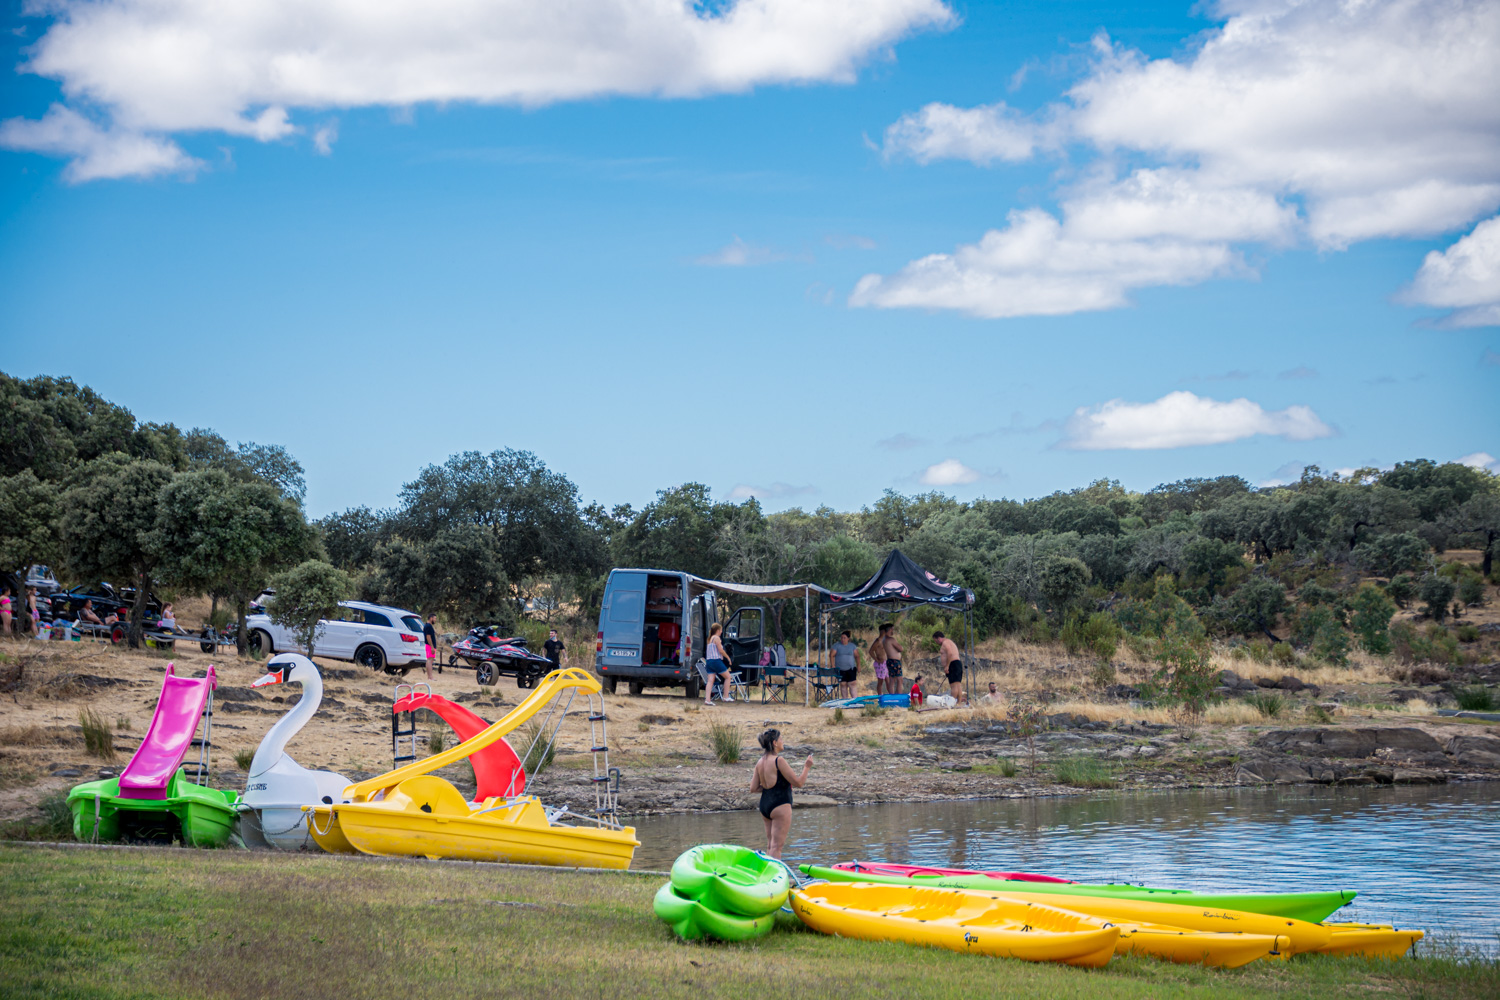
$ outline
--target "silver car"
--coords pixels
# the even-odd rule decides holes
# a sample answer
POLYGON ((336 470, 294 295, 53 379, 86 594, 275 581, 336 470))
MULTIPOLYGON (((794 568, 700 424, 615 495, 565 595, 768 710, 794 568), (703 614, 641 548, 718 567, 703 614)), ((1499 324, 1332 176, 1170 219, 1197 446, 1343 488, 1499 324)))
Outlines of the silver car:
MULTIPOLYGON (((422 621, 415 613, 402 609, 357 601, 340 602, 338 618, 322 620, 314 642, 316 656, 351 661, 374 670, 397 673, 425 663, 422 621)), ((268 614, 251 614, 246 620, 250 646, 266 657, 278 652, 301 651, 291 630, 272 621, 268 614)))

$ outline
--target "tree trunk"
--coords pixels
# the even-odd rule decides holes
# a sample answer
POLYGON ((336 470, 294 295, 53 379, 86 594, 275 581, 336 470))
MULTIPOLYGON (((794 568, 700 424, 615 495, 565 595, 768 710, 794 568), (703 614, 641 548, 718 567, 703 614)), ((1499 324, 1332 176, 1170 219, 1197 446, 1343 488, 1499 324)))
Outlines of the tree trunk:
POLYGON ((150 580, 148 572, 140 572, 137 579, 137 594, 131 613, 130 626, 128 632, 128 643, 131 649, 140 648, 144 612, 147 599, 150 580))
POLYGON ((1492 531, 1487 531, 1485 535, 1486 542, 1482 558, 1481 572, 1484 577, 1491 578, 1493 565, 1493 551, 1497 537, 1500 537, 1500 532, 1492 531))
POLYGON ((248 651, 248 638, 245 623, 248 609, 247 600, 243 595, 236 594, 236 610, 238 618, 236 626, 236 642, 237 656, 244 657, 248 651))

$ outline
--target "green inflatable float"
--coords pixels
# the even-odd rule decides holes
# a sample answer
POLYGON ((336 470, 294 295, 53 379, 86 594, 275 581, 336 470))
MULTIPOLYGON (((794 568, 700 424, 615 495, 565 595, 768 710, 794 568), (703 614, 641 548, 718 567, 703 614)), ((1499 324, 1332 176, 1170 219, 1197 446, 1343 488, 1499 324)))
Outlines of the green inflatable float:
POLYGON ((673 863, 670 881, 657 892, 653 905, 654 912, 684 940, 699 940, 705 937, 728 941, 744 941, 765 935, 775 927, 774 913, 784 905, 792 883, 787 866, 747 848, 724 844, 699 846, 684 853, 673 863))

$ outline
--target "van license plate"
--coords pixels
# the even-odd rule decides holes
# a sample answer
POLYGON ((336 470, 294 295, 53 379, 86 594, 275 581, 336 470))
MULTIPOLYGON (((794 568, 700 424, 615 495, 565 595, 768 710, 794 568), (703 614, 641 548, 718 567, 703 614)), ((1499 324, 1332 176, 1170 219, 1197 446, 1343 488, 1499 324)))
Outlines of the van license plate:
POLYGON ((614 648, 608 648, 608 655, 612 657, 633 657, 637 655, 636 649, 614 648))

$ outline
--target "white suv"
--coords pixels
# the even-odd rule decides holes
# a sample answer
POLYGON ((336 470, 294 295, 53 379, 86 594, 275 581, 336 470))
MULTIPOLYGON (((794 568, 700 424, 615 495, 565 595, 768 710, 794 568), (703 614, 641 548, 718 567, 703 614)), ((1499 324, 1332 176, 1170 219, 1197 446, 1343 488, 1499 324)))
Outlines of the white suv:
MULTIPOLYGON (((338 618, 323 620, 313 649, 318 656, 352 661, 376 671, 401 672, 424 663, 423 625, 420 618, 410 611, 357 601, 340 602, 338 618)), ((279 652, 301 650, 290 630, 273 622, 268 614, 251 614, 246 619, 250 645, 266 656, 279 652)))

